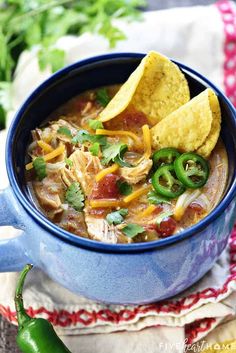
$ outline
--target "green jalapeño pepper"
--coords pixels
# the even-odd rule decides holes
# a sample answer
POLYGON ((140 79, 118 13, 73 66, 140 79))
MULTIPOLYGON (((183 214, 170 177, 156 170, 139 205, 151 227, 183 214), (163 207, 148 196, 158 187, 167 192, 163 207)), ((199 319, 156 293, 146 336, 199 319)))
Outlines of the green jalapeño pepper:
POLYGON ((169 165, 164 165, 157 169, 152 178, 152 184, 156 192, 162 195, 163 196, 171 198, 175 198, 181 195, 185 190, 186 189, 184 185, 177 179, 173 163, 169 165))
POLYGON ((175 171, 178 178, 187 188, 196 189, 202 187, 207 182, 209 175, 209 167, 208 162, 204 158, 197 154, 192 152, 190 153, 185 153, 183 154, 175 160, 174 165, 175 171))
POLYGON ((162 165, 167 164, 172 164, 175 160, 176 158, 180 156, 180 153, 175 148, 171 148, 167 147, 169 148, 163 148, 155 152, 154 151, 153 157, 152 155, 154 169, 156 169, 162 165))
POLYGON ((22 293, 24 283, 26 275, 32 267, 32 265, 26 265, 20 275, 17 286, 15 294, 15 305, 16 309, 19 328, 18 327, 17 343, 22 352, 27 353, 71 353, 68 349, 56 334, 53 327, 51 323, 46 320, 42 318, 37 318, 35 319, 28 316, 24 308, 22 293))

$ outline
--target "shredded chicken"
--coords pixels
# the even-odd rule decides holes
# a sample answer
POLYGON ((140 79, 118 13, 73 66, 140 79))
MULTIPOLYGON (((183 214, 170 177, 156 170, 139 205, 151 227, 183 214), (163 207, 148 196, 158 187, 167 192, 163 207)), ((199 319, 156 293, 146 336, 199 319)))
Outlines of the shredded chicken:
POLYGON ((153 163, 151 159, 142 159, 139 164, 135 167, 131 168, 127 167, 124 167, 120 168, 120 173, 123 178, 129 183, 134 184, 136 184, 142 180, 145 179, 149 172, 151 168, 153 163))
MULTIPOLYGON (((70 142, 70 137, 67 136, 62 134, 60 135, 59 136, 57 132, 60 127, 65 127, 69 129, 73 136, 78 132, 78 128, 70 123, 62 119, 60 119, 56 122, 53 122, 50 126, 52 136, 53 135, 58 137, 56 138, 64 142, 70 142)), ((43 134, 46 134, 46 132, 43 132, 43 134)))
POLYGON ((94 156, 89 152, 85 152, 80 150, 76 150, 70 157, 71 162, 72 160, 73 166, 71 169, 71 173, 70 173, 81 185, 83 190, 86 195, 89 195, 91 189, 95 181, 95 176, 102 168, 100 161, 98 157, 94 156))
POLYGON ((62 217, 60 220, 60 226, 68 231, 81 236, 84 237, 88 237, 87 228, 84 218, 84 216, 83 212, 79 212, 75 211, 72 207, 69 206, 68 209, 63 211, 62 217))
POLYGON ((117 227, 113 225, 109 225, 107 221, 104 219, 100 218, 96 218, 91 215, 88 214, 85 208, 85 219, 87 226, 87 230, 91 239, 98 240, 104 242, 113 244, 118 243, 127 243, 132 241, 132 240, 122 234, 117 227))
POLYGON ((41 182, 34 182, 33 186, 38 200, 41 206, 42 206, 49 210, 56 210, 60 208, 62 202, 61 201, 60 195, 64 195, 64 188, 60 178, 60 173, 56 172, 52 172, 54 173, 48 173, 48 176, 44 178, 41 182))

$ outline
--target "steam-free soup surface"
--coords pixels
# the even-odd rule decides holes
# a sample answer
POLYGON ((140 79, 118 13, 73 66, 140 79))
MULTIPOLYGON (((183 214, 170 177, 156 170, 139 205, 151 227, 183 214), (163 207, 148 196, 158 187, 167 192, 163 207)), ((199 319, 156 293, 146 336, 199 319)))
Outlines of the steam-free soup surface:
POLYGON ((132 106, 114 119, 102 124, 96 120, 104 107, 120 87, 116 85, 100 89, 88 91, 72 99, 47 118, 42 126, 32 131, 32 141, 28 148, 28 154, 35 162, 34 168, 30 168, 27 174, 29 188, 36 205, 47 218, 64 229, 77 235, 104 242, 115 243, 146 242, 170 236, 183 230, 198 222, 208 214, 217 204, 223 195, 227 179, 227 155, 223 144, 220 139, 209 158, 210 174, 207 182, 202 188, 194 190, 188 189, 180 196, 175 198, 160 197, 152 187, 151 178, 154 172, 152 158, 153 148, 149 156, 145 142, 145 127, 153 126, 144 114, 136 111, 132 106))

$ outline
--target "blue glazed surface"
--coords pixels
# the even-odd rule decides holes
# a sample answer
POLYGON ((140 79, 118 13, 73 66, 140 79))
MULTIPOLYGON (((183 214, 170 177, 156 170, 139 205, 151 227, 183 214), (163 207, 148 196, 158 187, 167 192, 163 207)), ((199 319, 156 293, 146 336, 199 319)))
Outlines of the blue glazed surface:
POLYGON ((225 247, 236 217, 235 212, 235 195, 236 191, 235 170, 236 136, 236 114, 233 107, 224 95, 205 78, 183 65, 178 64, 185 73, 189 83, 192 97, 207 87, 212 87, 219 96, 223 116, 222 137, 226 146, 230 162, 227 192, 222 201, 203 221, 180 234, 158 241, 140 244, 118 245, 100 243, 74 235, 61 229, 50 222, 33 206, 25 181, 24 170, 26 149, 30 136, 30 131, 41 123, 53 110, 73 96, 85 90, 105 85, 124 82, 132 71, 138 66, 143 54, 121 54, 106 55, 85 60, 70 66, 58 72, 36 89, 23 105, 17 114, 9 131, 6 150, 7 156, 6 162, 11 187, 0 194, 0 224, 9 224, 24 230, 21 235, 9 241, 0 241, 0 271, 19 271, 25 262, 31 262, 46 272, 53 279, 72 291, 96 300, 111 303, 126 303, 139 304, 152 302, 170 297, 189 287, 199 279, 210 269, 225 247))

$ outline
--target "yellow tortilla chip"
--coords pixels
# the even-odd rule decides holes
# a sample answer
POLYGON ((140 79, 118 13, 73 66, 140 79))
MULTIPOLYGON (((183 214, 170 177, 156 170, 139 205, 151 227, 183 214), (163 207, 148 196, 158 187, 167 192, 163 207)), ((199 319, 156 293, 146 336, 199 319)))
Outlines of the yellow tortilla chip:
POLYGON ((217 97, 213 91, 210 91, 211 93, 209 97, 212 111, 213 119, 211 128, 210 132, 202 146, 197 149, 197 153, 205 157, 208 157, 211 153, 215 146, 218 140, 220 134, 221 124, 221 112, 219 102, 217 97))
POLYGON ((167 58, 156 52, 150 51, 143 59, 139 65, 102 112, 100 113, 99 120, 105 122, 114 118, 130 106, 134 106, 135 110, 143 112, 151 123, 155 124, 164 118, 182 105, 189 101, 190 97, 188 83, 183 74, 178 67, 167 58))
POLYGON ((160 148, 167 147, 174 147, 182 151, 193 151, 198 150, 200 154, 201 148, 208 156, 214 147, 218 137, 220 126, 220 124, 213 121, 217 117, 219 121, 218 100, 214 92, 210 89, 207 89, 169 115, 151 129, 154 147, 160 148))

